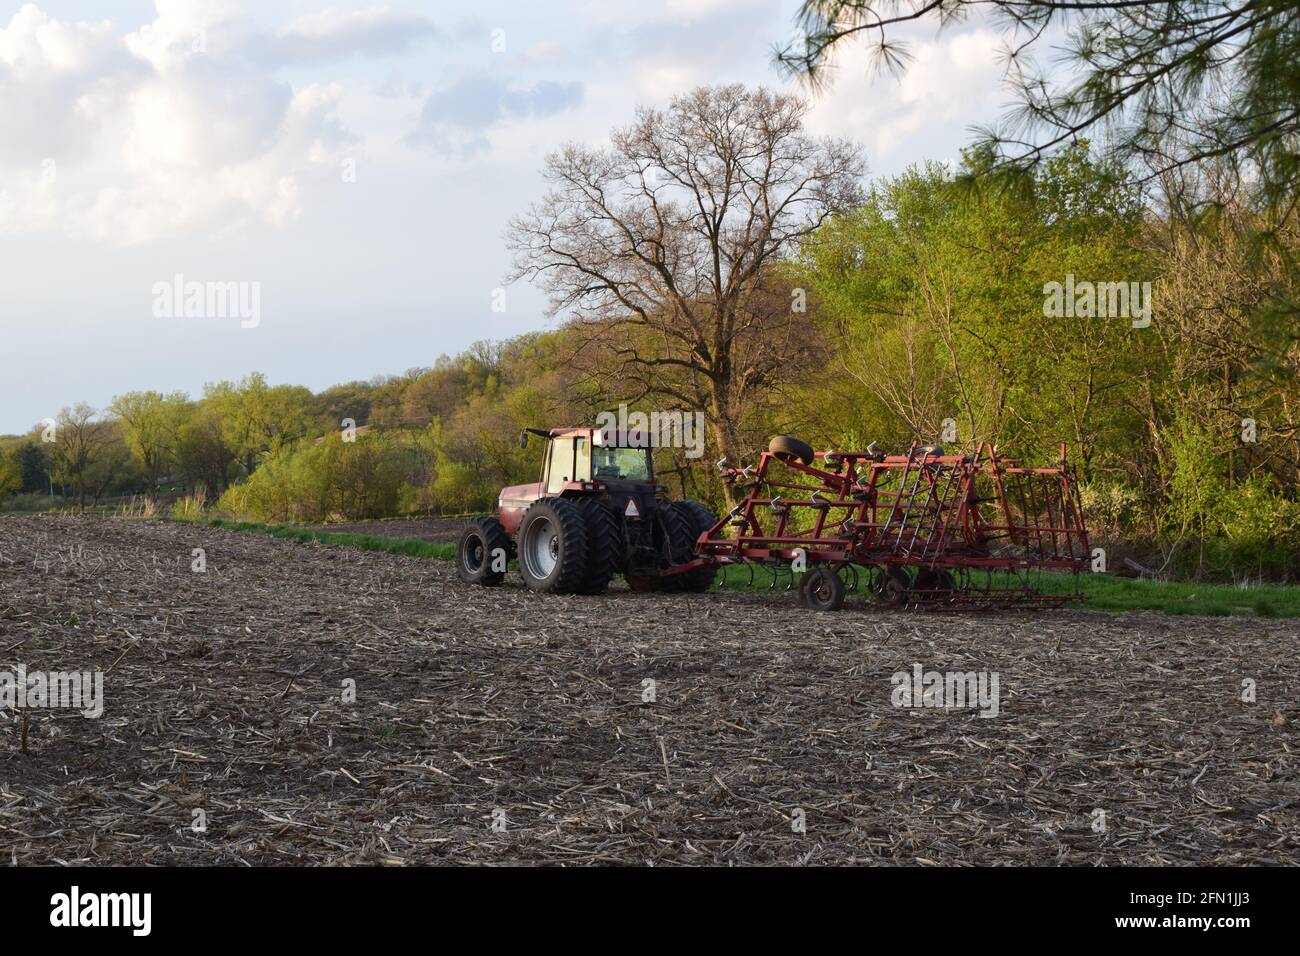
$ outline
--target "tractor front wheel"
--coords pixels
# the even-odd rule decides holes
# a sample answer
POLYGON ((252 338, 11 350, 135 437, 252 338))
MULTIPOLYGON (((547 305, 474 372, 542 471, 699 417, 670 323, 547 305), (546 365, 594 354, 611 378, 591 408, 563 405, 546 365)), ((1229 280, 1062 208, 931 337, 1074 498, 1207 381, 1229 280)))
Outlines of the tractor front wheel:
POLYGON ((511 542, 498 517, 484 516, 472 520, 466 525, 457 541, 455 559, 458 577, 464 582, 486 586, 497 586, 504 580, 506 565, 511 555, 511 542))
POLYGON ((546 593, 565 594, 576 592, 584 582, 588 564, 588 532, 583 516, 575 504, 562 498, 549 498, 536 501, 529 508, 522 519, 517 536, 518 562, 521 574, 530 589, 546 593))

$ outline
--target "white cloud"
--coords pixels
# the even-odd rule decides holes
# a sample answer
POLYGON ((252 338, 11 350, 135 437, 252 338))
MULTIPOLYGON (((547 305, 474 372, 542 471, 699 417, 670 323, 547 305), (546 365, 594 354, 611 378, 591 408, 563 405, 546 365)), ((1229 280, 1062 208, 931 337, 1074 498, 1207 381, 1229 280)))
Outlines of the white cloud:
MULTIPOLYGON (((336 84, 309 85, 297 90, 276 76, 276 64, 248 54, 259 46, 235 0, 157 0, 157 18, 134 32, 117 36, 110 25, 59 22, 29 3, 0 32, 0 124, 7 132, 0 153, 0 232, 17 233, 57 230, 82 238, 133 243, 251 220, 282 226, 299 215, 302 177, 337 165, 342 150, 353 139, 334 118, 343 89, 336 84)), ((301 40, 293 55, 341 55, 381 47, 399 17, 382 10, 296 21, 287 32, 301 40)))
POLYGON ((687 91, 707 81, 709 75, 696 64, 676 57, 644 57, 636 63, 635 89, 639 99, 659 104, 665 103, 675 94, 687 91))
POLYGON ((599 26, 616 26, 622 29, 631 29, 648 24, 679 22, 694 22, 730 14, 754 16, 757 5, 755 0, 669 0, 663 3, 647 3, 642 0, 581 0, 577 4, 577 13, 584 23, 599 26))
POLYGON ((143 72, 113 34, 111 24, 62 23, 55 21, 31 4, 23 6, 0 31, 0 130, 0 163, 31 167, 47 157, 69 157, 85 153, 102 117, 104 103, 118 97, 126 84, 143 72))
POLYGON ((737 13, 752 8, 751 0, 667 0, 665 7, 669 14, 691 20, 698 18, 709 18, 725 13, 737 13))
POLYGON ((158 15, 156 20, 124 38, 126 45, 133 52, 159 67, 170 65, 205 50, 207 41, 206 32, 215 28, 237 29, 241 10, 237 0, 154 0, 158 15))
POLYGON ((876 74, 865 47, 857 46, 844 51, 835 66, 832 87, 815 97, 807 126, 816 133, 852 138, 864 144, 871 158, 896 156, 906 152, 908 162, 937 157, 930 150, 942 142, 946 151, 970 138, 965 125, 973 118, 993 118, 1006 97, 1002 83, 1004 67, 1000 57, 1001 37, 989 29, 979 28, 967 32, 943 34, 938 39, 912 43, 909 48, 912 58, 901 77, 876 74))
POLYGON ((402 52, 423 38, 441 36, 440 31, 427 18, 382 7, 344 12, 329 10, 300 17, 289 24, 278 35, 277 53, 286 58, 308 60, 326 57, 334 58, 359 54, 381 55, 402 52))
POLYGON ((521 59, 524 64, 530 66, 545 66, 558 64, 564 62, 568 57, 568 53, 564 46, 557 41, 548 39, 543 39, 534 43, 526 49, 521 59))

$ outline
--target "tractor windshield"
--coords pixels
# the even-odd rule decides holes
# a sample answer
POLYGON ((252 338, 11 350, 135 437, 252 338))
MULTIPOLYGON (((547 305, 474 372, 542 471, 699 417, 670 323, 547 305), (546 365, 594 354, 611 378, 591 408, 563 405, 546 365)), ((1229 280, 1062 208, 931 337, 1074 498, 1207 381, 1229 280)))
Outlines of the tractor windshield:
POLYGON ((646 448, 614 447, 598 446, 592 448, 592 479, 636 481, 649 481, 651 477, 650 464, 650 449, 646 448))

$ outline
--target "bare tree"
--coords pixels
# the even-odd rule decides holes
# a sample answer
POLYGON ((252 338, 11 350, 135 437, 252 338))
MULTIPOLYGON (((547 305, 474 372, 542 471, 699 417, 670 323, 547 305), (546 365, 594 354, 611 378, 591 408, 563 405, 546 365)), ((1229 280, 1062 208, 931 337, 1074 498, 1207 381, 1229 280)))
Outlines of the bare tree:
POLYGON ((810 340, 801 296, 782 289, 777 272, 783 253, 836 212, 860 203, 864 165, 857 149, 847 141, 813 138, 802 130, 806 105, 795 96, 731 85, 701 88, 674 98, 666 111, 641 107, 632 125, 614 131, 604 150, 570 143, 548 157, 543 171, 552 191, 511 222, 508 241, 516 260, 511 279, 535 279, 551 296, 551 314, 566 312, 617 358, 603 374, 708 413, 711 433, 720 453, 739 460, 738 425, 748 406, 810 340))
POLYGON ((109 423, 96 419, 97 411, 84 402, 61 411, 57 419, 53 457, 56 478, 76 489, 79 510, 84 511, 91 470, 103 453, 111 438, 109 423))

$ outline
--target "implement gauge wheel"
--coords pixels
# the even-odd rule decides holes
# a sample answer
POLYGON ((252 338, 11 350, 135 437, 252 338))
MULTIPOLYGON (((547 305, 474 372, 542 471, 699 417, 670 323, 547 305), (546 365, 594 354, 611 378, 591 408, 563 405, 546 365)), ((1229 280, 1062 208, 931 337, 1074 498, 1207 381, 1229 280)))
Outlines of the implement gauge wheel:
POLYGON ((879 595, 882 602, 889 607, 902 607, 908 602, 911 589, 911 579, 907 571, 900 567, 892 566, 884 569, 880 578, 879 589, 879 595))
POLYGON ((805 465, 811 465, 814 460, 814 450, 810 445, 795 437, 786 435, 774 436, 770 441, 768 449, 769 453, 783 461, 797 460, 805 465))
POLYGON ((913 589, 913 598, 919 601, 938 603, 946 602, 951 599, 956 586, 953 576, 946 570, 921 569, 917 573, 913 589))
POLYGON ((800 598, 805 607, 820 611, 832 611, 840 609, 844 603, 845 589, 843 581, 835 571, 827 567, 820 567, 805 574, 800 586, 800 598))

